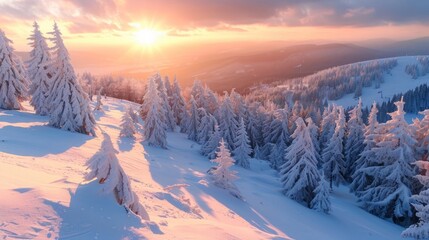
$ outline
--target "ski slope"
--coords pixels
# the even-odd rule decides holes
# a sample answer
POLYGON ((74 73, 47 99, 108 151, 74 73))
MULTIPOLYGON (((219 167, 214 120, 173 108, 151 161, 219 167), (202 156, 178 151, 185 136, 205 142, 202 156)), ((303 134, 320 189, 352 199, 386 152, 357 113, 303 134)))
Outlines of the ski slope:
MULTIPOLYGON (((373 102, 382 103, 390 100, 395 94, 399 94, 404 93, 410 90, 413 90, 417 87, 423 84, 429 84, 429 74, 420 77, 414 80, 411 75, 408 75, 405 71, 405 67, 409 64, 416 64, 418 56, 407 56, 405 57, 396 57, 397 61, 397 66, 393 68, 390 74, 384 74, 384 83, 382 83, 378 89, 371 87, 364 87, 362 91, 362 95, 361 97, 363 105, 370 107, 373 102)), ((347 108, 356 105, 359 99, 354 98, 354 93, 343 96, 340 100, 330 101, 330 102, 347 108)), ((377 60, 370 60, 362 63, 370 63, 377 60)), ((358 62, 353 64, 359 64, 358 62)))
MULTIPOLYGON (((403 228, 372 215, 359 208, 354 196, 343 186, 334 190, 332 197, 332 213, 328 215, 306 208, 282 195, 277 173, 264 161, 252 159, 250 170, 234 167, 240 177, 236 182, 245 201, 232 197, 228 192, 213 185, 206 171, 214 164, 199 154, 199 145, 186 139, 184 134, 168 133, 168 150, 146 146, 139 135, 134 139, 119 139, 119 126, 122 113, 131 103, 114 99, 106 99, 103 106, 104 112, 96 112, 99 137, 93 138, 85 135, 63 131, 46 126, 48 118, 35 115, 32 111, 0 111, 0 239, 168 239, 348 239, 401 240, 400 234, 403 228), (85 161, 99 150, 102 140, 102 130, 110 136, 118 153, 119 160, 150 217, 150 221, 144 221, 119 206, 112 195, 103 193, 98 182, 84 182, 85 161)), ((32 108, 25 102, 27 109, 32 108)))

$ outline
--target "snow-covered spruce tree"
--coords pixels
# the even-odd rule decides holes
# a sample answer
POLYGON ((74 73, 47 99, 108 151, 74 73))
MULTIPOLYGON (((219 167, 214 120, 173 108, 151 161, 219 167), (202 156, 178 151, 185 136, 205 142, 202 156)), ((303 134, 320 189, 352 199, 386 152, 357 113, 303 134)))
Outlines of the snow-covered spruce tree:
POLYGON ((193 96, 192 95, 189 103, 190 105, 190 116, 188 120, 186 130, 187 128, 188 139, 192 140, 193 141, 197 141, 198 133, 198 126, 200 125, 200 121, 198 111, 197 104, 193 96))
POLYGON ((289 116, 287 106, 285 108, 276 110, 274 113, 274 119, 271 123, 270 126, 271 131, 269 134, 269 142, 276 144, 282 141, 286 143, 290 143, 290 136, 288 126, 288 122, 289 116))
MULTIPOLYGON (((172 87, 168 76, 165 76, 164 80, 164 84, 166 91, 166 93, 169 99, 170 102, 171 100, 171 98, 173 94, 172 89, 172 87)), ((171 104, 170 105, 171 107, 171 104)))
POLYGON ((90 159, 85 163, 89 170, 85 176, 85 180, 89 181, 96 178, 100 184, 103 184, 103 191, 107 193, 113 193, 118 203, 138 215, 147 220, 149 220, 148 215, 143 206, 139 202, 137 195, 132 190, 130 182, 128 177, 125 173, 118 160, 116 154, 117 152, 114 148, 110 138, 107 134, 103 133, 104 139, 100 150, 90 159))
POLYGON ((337 107, 338 113, 337 117, 335 130, 325 149, 323 149, 321 158, 322 157, 323 166, 324 173, 330 183, 331 190, 333 185, 338 186, 340 183, 345 181, 344 177, 345 169, 345 164, 343 152, 343 141, 345 133, 345 122, 344 109, 341 107, 337 107))
POLYGON ((128 113, 131 118, 132 119, 134 123, 139 123, 139 117, 134 110, 133 107, 131 107, 131 106, 127 108, 128 113))
POLYGON ((95 79, 95 77, 89 72, 85 72, 81 75, 80 79, 81 83, 83 86, 83 87, 87 93, 89 97, 90 101, 93 101, 94 87, 93 87, 95 79))
POLYGON ((176 125, 173 113, 170 106, 169 101, 169 96, 167 95, 167 91, 162 80, 162 78, 159 74, 159 73, 154 75, 155 82, 157 83, 158 93, 159 91, 159 96, 161 100, 162 106, 164 109, 165 117, 165 121, 167 129, 168 130, 173 132, 176 127, 176 125))
POLYGON ((419 222, 408 227, 402 234, 403 237, 407 237, 417 239, 429 239, 429 161, 417 161, 416 165, 421 169, 422 175, 418 175, 417 177, 420 182, 424 187, 422 191, 417 195, 412 195, 412 204, 417 212, 416 215, 419 219, 419 222))
POLYGON ((123 137, 127 137, 132 138, 136 132, 136 129, 134 125, 134 122, 130 115, 130 106, 124 113, 123 118, 122 116, 121 127, 120 136, 123 137))
POLYGON ((365 169, 370 166, 377 165, 372 161, 375 157, 374 154, 373 149, 376 145, 378 137, 378 129, 377 112, 378 114, 377 104, 374 102, 368 117, 368 124, 365 128, 364 137, 364 143, 365 147, 359 157, 355 162, 354 165, 355 172, 352 176, 352 183, 350 184, 350 188, 352 192, 359 196, 362 191, 367 189, 368 186, 372 183, 373 179, 370 175, 366 174, 364 170, 365 169))
POLYGON ((47 98, 50 88, 50 77, 52 74, 47 71, 50 64, 52 64, 51 57, 48 46, 45 39, 39 29, 39 25, 34 21, 33 28, 34 26, 33 34, 28 38, 30 41, 30 45, 32 49, 30 52, 30 58, 27 62, 27 69, 30 80, 31 78, 31 83, 29 91, 32 97, 31 98, 30 103, 34 108, 37 114, 44 116, 49 114, 49 112, 47 98))
POLYGON ((285 157, 286 161, 280 170, 280 179, 283 187, 283 191, 286 196, 309 207, 311 202, 314 197, 314 191, 320 178, 320 175, 317 169, 317 161, 315 152, 316 152, 311 138, 309 129, 302 118, 298 118, 296 121, 296 127, 294 132, 292 135, 293 140, 290 146, 287 148, 285 157))
POLYGON ((242 119, 241 117, 239 126, 237 130, 236 137, 234 142, 235 146, 235 149, 233 150, 233 154, 235 161, 236 165, 238 165, 244 168, 250 168, 249 158, 252 151, 249 144, 249 139, 247 135, 245 124, 243 118, 242 119))
POLYGON ((231 156, 229 149, 228 149, 225 141, 222 138, 219 144, 219 149, 216 153, 216 158, 210 161, 218 165, 211 171, 215 185, 216 185, 222 188, 230 191, 230 193, 239 198, 241 198, 240 194, 233 182, 235 180, 238 178, 235 171, 228 169, 234 164, 234 160, 231 156))
POLYGON ((325 179, 324 175, 322 175, 318 184, 314 191, 315 196, 313 200, 311 202, 311 208, 316 210, 320 212, 329 213, 331 210, 331 203, 329 198, 330 196, 330 191, 329 182, 325 179))
POLYGON ((345 175, 348 181, 352 181, 352 176, 356 170, 354 167, 356 166, 355 163, 364 149, 364 125, 362 117, 362 102, 360 98, 359 99, 358 105, 349 112, 350 117, 347 123, 345 149, 346 171, 345 175))
POLYGON ((102 111, 102 106, 103 104, 101 100, 102 99, 101 94, 101 92, 103 88, 100 88, 98 92, 97 93, 97 99, 96 99, 97 101, 94 108, 94 111, 102 111))
POLYGON ((50 39, 54 42, 53 53, 53 58, 54 64, 50 65, 48 71, 52 73, 50 94, 47 99, 50 104, 50 116, 49 125, 58 128, 69 131, 95 135, 94 127, 96 123, 92 112, 89 105, 89 100, 87 95, 82 89, 78 82, 67 50, 62 39, 60 30, 59 30, 57 25, 55 22, 53 32, 50 32, 54 36, 50 39))
POLYGON ((18 73, 24 77, 24 81, 23 83, 25 87, 27 90, 26 94, 28 94, 28 91, 30 84, 29 76, 27 71, 26 66, 20 57, 17 57, 16 60, 17 65, 18 73))
POLYGON ((233 111, 229 96, 228 96, 227 92, 225 92, 225 96, 222 104, 219 110, 220 115, 219 124, 220 129, 222 133, 222 136, 226 143, 227 143, 228 149, 234 149, 234 141, 236 136, 235 136, 238 123, 236 119, 236 116, 233 111))
POLYGON ((259 104, 255 102, 249 110, 248 125, 246 125, 248 135, 252 149, 255 149, 257 145, 261 144, 262 140, 262 131, 261 126, 262 128, 261 119, 261 115, 258 109, 259 109, 259 104))
POLYGON ((203 145, 209 140, 210 136, 213 132, 216 124, 217 124, 215 117, 205 111, 204 108, 199 108, 198 111, 203 115, 201 118, 198 128, 197 138, 197 142, 202 145, 203 145))
POLYGON ((206 109, 210 114, 214 115, 216 111, 219 107, 219 103, 218 96, 217 94, 207 87, 206 87, 205 91, 206 95, 206 109))
POLYGON ((144 100, 147 104, 149 108, 144 122, 143 129, 145 140, 149 145, 163 148, 167 148, 166 130, 165 121, 165 116, 164 109, 162 106, 162 102, 158 94, 158 90, 155 82, 153 78, 151 78, 148 84, 147 92, 144 97, 144 100))
POLYGON ((198 108, 203 107, 204 109, 206 104, 205 101, 205 89, 203 86, 201 81, 197 80, 195 80, 193 85, 191 89, 191 96, 193 96, 198 108))
POLYGON ((174 84, 172 90, 171 106, 174 118, 177 125, 181 127, 182 133, 184 129, 186 129, 185 124, 186 126, 186 118, 184 118, 184 114, 187 112, 186 108, 186 104, 184 99, 182 95, 180 87, 176 78, 174 80, 174 84))
POLYGON ((230 97, 231 103, 233 110, 236 115, 237 119, 239 119, 243 118, 245 123, 247 123, 247 113, 246 115, 247 110, 243 97, 237 92, 236 92, 234 88, 231 92, 230 97))
POLYGON ((416 171, 413 165, 415 160, 413 147, 414 149, 416 142, 412 135, 412 131, 405 119, 404 104, 402 99, 396 103, 397 111, 388 114, 393 118, 384 124, 385 132, 382 139, 376 145, 373 149, 374 153, 374 161, 378 164, 374 166, 370 166, 363 170, 374 179, 371 185, 362 195, 360 199, 363 203, 363 207, 373 214, 386 218, 392 218, 395 223, 400 223, 407 224, 412 216, 413 212, 410 202, 410 198, 413 192, 418 190, 420 184, 413 179, 416 171))
POLYGON ((265 102, 265 107, 260 110, 264 113, 261 120, 263 128, 262 129, 262 140, 259 154, 262 160, 263 159, 269 159, 269 155, 274 147, 276 145, 275 144, 271 142, 272 122, 276 121, 274 112, 277 107, 272 101, 269 100, 265 102))
POLYGON ((274 144, 268 157, 273 168, 278 170, 285 162, 285 161, 284 157, 286 152, 287 146, 283 138, 279 138, 279 140, 278 142, 274 144))
POLYGON ((269 104, 262 110, 263 112, 263 118, 261 122, 264 127, 262 128, 262 132, 263 148, 265 148, 265 146, 272 143, 271 141, 272 133, 273 122, 278 121, 275 117, 275 114, 274 114, 276 106, 270 106, 272 107, 269 106, 274 104, 269 104))
POLYGON ((205 156, 206 156, 210 159, 214 159, 216 156, 216 151, 218 147, 220 141, 222 137, 221 138, 221 134, 219 126, 216 123, 214 129, 213 133, 211 133, 209 138, 207 142, 201 147, 201 153, 205 156))
POLYGON ((326 106, 323 113, 322 120, 320 130, 320 136, 321 152, 328 145, 329 141, 334 133, 336 124, 335 123, 337 116, 337 107, 333 105, 329 105, 327 108, 326 106))
POLYGON ((4 32, 0 28, 0 109, 13 110, 23 109, 22 108, 20 101, 24 100, 27 96, 27 82, 26 75, 22 71, 18 57, 15 55, 13 47, 11 45, 12 41, 7 38, 4 32))
POLYGON ((426 158, 428 157, 429 145, 429 109, 428 109, 421 112, 419 113, 424 116, 421 120, 416 119, 416 121, 414 125, 413 123, 415 130, 415 137, 417 141, 416 152, 417 156, 420 158, 426 158))
POLYGON ((295 102, 292 108, 292 112, 289 123, 289 128, 291 131, 292 133, 295 129, 296 125, 296 119, 299 119, 297 118, 302 117, 302 112, 303 108, 302 104, 298 101, 295 101, 295 102))
POLYGON ((320 150, 319 133, 319 129, 315 123, 313 121, 311 117, 308 117, 306 120, 307 125, 309 129, 311 138, 316 151, 316 157, 319 164, 321 161, 320 150))

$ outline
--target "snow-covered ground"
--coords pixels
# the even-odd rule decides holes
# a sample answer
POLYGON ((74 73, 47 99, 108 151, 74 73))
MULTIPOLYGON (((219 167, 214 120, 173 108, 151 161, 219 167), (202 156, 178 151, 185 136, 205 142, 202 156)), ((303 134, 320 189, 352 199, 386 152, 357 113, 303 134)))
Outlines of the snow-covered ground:
POLYGON ((198 153, 199 145, 186 139, 185 135, 178 133, 168 133, 168 150, 146 146, 139 135, 136 139, 119 139, 119 125, 122 114, 129 102, 112 99, 104 100, 104 112, 95 114, 99 126, 97 138, 47 127, 47 118, 38 116, 31 111, 0 111, 0 239, 209 239, 386 239, 390 240, 399 239, 402 228, 372 215, 359 208, 355 198, 344 186, 336 189, 332 195, 332 213, 328 215, 306 208, 282 195, 281 188, 276 172, 263 161, 252 159, 250 170, 234 167, 240 178, 236 183, 244 198, 240 200, 212 184, 206 171, 214 164, 198 153), (122 166, 131 179, 131 183, 150 217, 150 221, 144 221, 131 214, 127 214, 124 208, 119 206, 112 195, 102 193, 99 183, 93 182, 84 182, 85 162, 100 149, 103 136, 100 131, 105 131, 112 139, 122 166))
MULTIPOLYGON (((404 93, 410 90, 413 90, 417 87, 423 84, 429 84, 429 74, 420 77, 414 80, 411 75, 407 74, 405 71, 405 67, 409 64, 414 64, 418 63, 417 56, 407 56, 405 57, 396 57, 397 61, 397 66, 393 68, 390 74, 384 74, 384 83, 381 84, 380 88, 377 89, 373 87, 364 87, 363 89, 361 99, 362 97, 363 106, 367 106, 370 107, 373 102, 381 103, 388 101, 396 94, 404 93)), ((346 107, 355 106, 359 100, 354 97, 354 93, 344 95, 341 99, 330 102, 346 107)), ((369 63, 378 60, 365 61, 369 63)))

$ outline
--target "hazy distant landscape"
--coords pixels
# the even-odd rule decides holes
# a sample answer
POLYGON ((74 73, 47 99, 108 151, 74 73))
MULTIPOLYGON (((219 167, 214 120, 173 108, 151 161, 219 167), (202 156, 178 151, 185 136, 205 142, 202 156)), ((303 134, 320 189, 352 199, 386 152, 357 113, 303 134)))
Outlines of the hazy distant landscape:
MULTIPOLYGON (((429 37, 401 41, 377 40, 354 44, 341 44, 337 43, 321 44, 311 44, 297 45, 279 42, 246 44, 236 44, 232 45, 227 43, 213 44, 205 46, 198 46, 198 49, 208 48, 206 53, 196 53, 191 52, 187 54, 180 52, 170 58, 157 62, 151 62, 148 67, 147 59, 142 59, 142 63, 133 60, 132 63, 122 62, 118 59, 110 59, 101 53, 92 56, 84 52, 71 52, 72 61, 77 63, 76 67, 79 72, 89 71, 99 75, 110 74, 144 80, 157 71, 170 76, 176 76, 180 83, 186 86, 190 86, 194 80, 200 80, 206 83, 215 90, 221 91, 233 88, 243 91, 254 84, 263 83, 269 83, 274 81, 283 80, 306 76, 327 68, 362 61, 396 56, 419 55, 429 55, 429 37)), ((111 53, 105 51, 106 55, 111 53)))

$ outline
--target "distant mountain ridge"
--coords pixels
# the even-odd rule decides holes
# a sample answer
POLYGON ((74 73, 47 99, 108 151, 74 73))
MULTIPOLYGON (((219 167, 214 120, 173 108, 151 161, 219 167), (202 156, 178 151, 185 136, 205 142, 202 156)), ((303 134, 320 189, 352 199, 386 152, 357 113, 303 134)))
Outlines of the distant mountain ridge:
MULTIPOLYGON (((201 80, 213 89, 219 91, 227 90, 234 88, 243 91, 258 83, 266 83, 306 76, 327 68, 363 61, 390 57, 410 55, 424 55, 429 54, 429 37, 424 37, 403 41, 376 40, 353 44, 330 43, 326 44, 305 44, 282 47, 282 43, 263 44, 246 46, 239 51, 226 51, 231 48, 231 44, 225 44, 225 52, 218 52, 212 51, 198 57, 188 58, 182 61, 175 60, 167 64, 156 64, 149 68, 144 68, 140 65, 110 68, 97 67, 93 61, 101 65, 115 66, 111 59, 106 59, 106 52, 97 56, 93 56, 89 59, 85 52, 77 52, 71 51, 71 57, 78 72, 87 71, 94 67, 98 70, 111 71, 105 73, 140 79, 146 79, 158 70, 162 75, 176 76, 181 84, 189 86, 197 79, 201 80)), ((16 52, 24 59, 28 59, 28 52, 16 52)), ((223 44, 207 46, 222 49, 223 44)))

